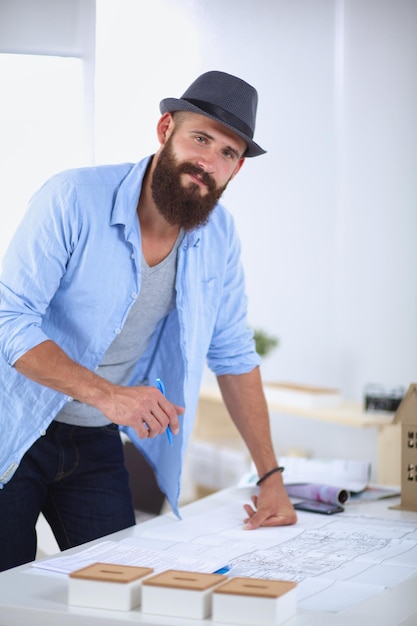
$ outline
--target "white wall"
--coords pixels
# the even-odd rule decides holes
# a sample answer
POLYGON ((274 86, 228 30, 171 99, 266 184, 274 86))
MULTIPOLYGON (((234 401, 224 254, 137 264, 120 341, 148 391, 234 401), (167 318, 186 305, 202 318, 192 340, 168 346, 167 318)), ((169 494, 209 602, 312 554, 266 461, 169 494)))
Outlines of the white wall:
POLYGON ((156 148, 154 131, 160 98, 179 95, 199 73, 213 68, 232 72, 254 84, 259 92, 260 100, 256 138, 269 154, 248 161, 226 193, 224 200, 235 216, 241 236, 250 305, 250 324, 280 336, 280 348, 264 361, 264 378, 340 386, 346 397, 359 400, 367 382, 406 386, 417 377, 417 247, 414 241, 417 232, 416 137, 417 83, 417 3, 413 0, 180 0, 98 0, 97 9, 96 157, 99 162, 136 159, 156 148))
POLYGON ((93 120, 94 104, 95 5, 94 0, 0 0, 0 179, 2 194, 0 237, 0 261, 14 231, 26 209, 28 198, 48 177, 60 170, 93 163, 94 154, 93 120))
POLYGON ((337 353, 341 380, 347 390, 357 393, 365 382, 370 380, 406 384, 417 379, 417 93, 417 2, 413 0, 354 0, 346 3, 345 32, 345 72, 343 110, 343 150, 342 179, 339 191, 339 227, 335 264, 339 286, 335 308, 337 353))
MULTIPOLYGON (((95 0, 0 0, 0 53, 19 54, 52 55, 66 57, 83 58, 83 67, 85 87, 85 101, 84 110, 86 125, 86 143, 89 148, 89 155, 92 159, 93 137, 91 131, 93 127, 94 95, 95 20, 95 0)), ((31 94, 27 92, 26 96, 29 107, 31 94)))

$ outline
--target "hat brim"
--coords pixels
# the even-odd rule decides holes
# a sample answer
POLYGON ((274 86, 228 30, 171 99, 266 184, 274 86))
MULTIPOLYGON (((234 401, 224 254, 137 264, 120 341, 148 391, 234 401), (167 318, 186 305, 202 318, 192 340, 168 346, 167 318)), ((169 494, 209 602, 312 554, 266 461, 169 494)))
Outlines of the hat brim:
POLYGON ((207 112, 186 100, 173 98, 165 98, 160 103, 160 109, 161 113, 180 111, 187 111, 196 113, 212 119, 233 131, 233 132, 244 140, 247 146, 244 157, 252 157, 259 156, 267 152, 251 139, 251 138, 223 120, 207 112))

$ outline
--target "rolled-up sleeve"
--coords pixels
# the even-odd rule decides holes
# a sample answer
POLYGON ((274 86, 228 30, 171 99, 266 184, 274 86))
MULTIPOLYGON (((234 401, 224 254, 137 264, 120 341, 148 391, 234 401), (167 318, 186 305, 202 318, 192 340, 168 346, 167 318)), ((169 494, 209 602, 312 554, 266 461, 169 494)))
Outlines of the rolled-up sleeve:
POLYGON ((255 349, 255 344, 253 338, 253 331, 248 327, 247 318, 247 299, 245 288, 244 272, 241 261, 241 244, 232 220, 229 232, 228 255, 223 278, 223 283, 220 302, 211 342, 207 357, 207 361, 210 368, 216 375, 231 374, 240 374, 247 373, 260 364, 261 360, 255 349))
POLYGON ((77 229, 77 220, 74 221, 74 193, 70 185, 63 185, 58 176, 50 180, 32 197, 27 211, 5 255, 0 280, 0 353, 11 366, 27 351, 48 339, 42 325, 43 318, 55 293, 59 286, 75 242, 77 229))

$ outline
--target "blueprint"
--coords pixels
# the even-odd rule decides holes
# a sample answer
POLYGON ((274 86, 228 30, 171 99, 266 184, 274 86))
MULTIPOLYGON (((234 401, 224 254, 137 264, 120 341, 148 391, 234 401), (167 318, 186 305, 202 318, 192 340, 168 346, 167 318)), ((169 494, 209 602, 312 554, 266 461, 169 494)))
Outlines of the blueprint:
POLYGON ((417 566, 416 539, 406 539, 414 530, 413 526, 382 527, 376 519, 359 520, 346 518, 341 521, 330 521, 322 528, 306 529, 296 537, 262 550, 257 550, 241 555, 232 561, 236 575, 247 575, 266 578, 279 577, 300 582, 309 576, 317 576, 330 575, 353 561, 369 564, 373 564, 389 559, 396 559, 396 562, 412 567, 412 557, 417 566), (410 557, 404 562, 404 553, 410 557))
POLYGON ((189 550, 194 550, 201 558, 204 554, 213 558, 223 555, 224 560, 231 566, 230 575, 296 581, 299 607, 311 610, 340 611, 399 583, 417 573, 417 523, 412 521, 397 521, 345 513, 331 517, 299 512, 297 525, 284 527, 264 528, 253 531, 243 530, 241 509, 235 503, 216 509, 215 515, 198 515, 173 525, 152 528, 137 539, 142 542, 145 537, 172 542, 170 549, 187 541, 189 550))
POLYGON ((404 520, 385 519, 363 515, 351 515, 346 512, 331 517, 299 511, 297 524, 293 526, 262 528, 255 531, 242 530, 242 505, 232 502, 201 514, 195 514, 180 521, 170 515, 159 518, 158 523, 138 525, 130 536, 120 541, 107 541, 73 555, 34 562, 32 566, 58 572, 69 572, 95 561, 121 563, 154 567, 155 571, 172 568, 207 572, 228 565, 230 569, 229 575, 295 581, 297 585, 297 601, 300 609, 334 612, 338 612, 394 586, 417 574, 417 522, 404 520))

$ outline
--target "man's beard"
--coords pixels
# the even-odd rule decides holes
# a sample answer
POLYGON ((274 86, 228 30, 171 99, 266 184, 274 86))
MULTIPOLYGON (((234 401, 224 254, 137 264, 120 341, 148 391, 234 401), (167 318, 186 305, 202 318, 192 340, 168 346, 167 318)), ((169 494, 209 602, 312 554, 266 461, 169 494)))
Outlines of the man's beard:
POLYGON ((159 211, 170 225, 177 225, 188 231, 206 224, 212 211, 227 185, 221 188, 217 187, 212 177, 200 168, 188 162, 178 163, 173 152, 171 135, 160 154, 152 176, 151 187, 153 199, 159 211), (200 186, 196 183, 191 182, 185 187, 180 179, 183 173, 197 175, 206 186, 206 193, 202 196, 200 186))

